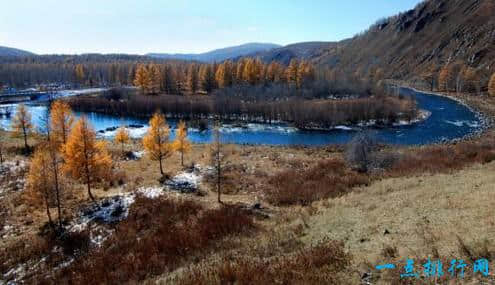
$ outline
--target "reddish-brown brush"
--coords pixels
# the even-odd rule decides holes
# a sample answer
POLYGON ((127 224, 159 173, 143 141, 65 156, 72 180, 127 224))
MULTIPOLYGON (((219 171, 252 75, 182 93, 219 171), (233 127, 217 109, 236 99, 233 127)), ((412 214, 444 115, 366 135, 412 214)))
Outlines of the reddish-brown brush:
POLYGON ((321 162, 307 170, 291 170, 280 173, 272 177, 266 190, 267 197, 269 202, 276 205, 295 205, 293 204, 307 205, 315 201, 327 198, 337 197, 346 193, 353 187, 369 183, 369 177, 365 175, 352 170, 341 160, 337 159, 329 159, 321 162))

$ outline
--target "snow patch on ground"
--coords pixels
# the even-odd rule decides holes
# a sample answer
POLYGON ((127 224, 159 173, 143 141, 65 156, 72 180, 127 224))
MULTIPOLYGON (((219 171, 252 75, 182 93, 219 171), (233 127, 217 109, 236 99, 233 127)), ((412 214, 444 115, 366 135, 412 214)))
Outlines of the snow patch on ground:
POLYGON ((122 220, 126 218, 128 214, 129 209, 135 199, 134 194, 124 194, 111 197, 98 201, 97 205, 92 205, 82 210, 80 217, 73 221, 71 228, 71 231, 82 231, 87 228, 89 223, 94 222, 104 223, 109 224, 117 222, 122 220))
POLYGON ((138 158, 139 159, 143 157, 145 153, 144 151, 136 151, 138 152, 133 152, 134 157, 138 158))
MULTIPOLYGON (((127 127, 125 129, 129 132, 129 136, 134 139, 142 138, 148 131, 149 127, 147 126, 131 128, 127 127)), ((98 132, 98 136, 100 137, 109 139, 114 138, 118 130, 119 129, 116 129, 111 131, 103 130, 102 131, 104 132, 98 132)))
POLYGON ((154 199, 155 199, 163 195, 164 194, 163 190, 164 191, 163 187, 144 187, 137 190, 137 193, 142 195, 147 198, 154 199))
POLYGON ((12 160, 10 161, 5 161, 0 167, 0 197, 7 193, 11 191, 18 191, 24 189, 25 179, 25 173, 28 169, 28 166, 25 160, 12 160))

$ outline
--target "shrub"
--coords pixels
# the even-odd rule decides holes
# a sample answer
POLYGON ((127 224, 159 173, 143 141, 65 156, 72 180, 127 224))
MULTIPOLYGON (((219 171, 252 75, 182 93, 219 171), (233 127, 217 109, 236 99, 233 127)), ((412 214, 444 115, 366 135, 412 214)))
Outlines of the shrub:
POLYGON ((475 163, 489 163, 495 159, 495 145, 492 137, 486 137, 478 141, 468 141, 457 143, 459 144, 449 146, 441 145, 426 146, 418 150, 402 155, 400 159, 391 167, 386 172, 386 176, 398 177, 427 172, 432 173, 447 172, 453 170, 461 169, 466 166, 475 163))
POLYGON ((346 150, 345 155, 346 160, 350 166, 355 168, 361 172, 367 172, 372 166, 373 162, 373 153, 377 147, 377 141, 374 135, 368 132, 361 132, 356 135, 347 146, 346 150))
POLYGON ((336 159, 329 159, 331 160, 321 161, 315 166, 307 170, 291 170, 280 173, 270 178, 266 193, 269 202, 276 205, 292 205, 297 204, 304 205, 308 205, 314 201, 329 198, 337 197, 349 192, 351 188, 360 185, 368 184, 369 180, 368 176, 356 172, 350 169, 342 160, 336 159))
POLYGON ((127 219, 116 226, 114 234, 103 243, 102 247, 91 253, 85 259, 78 259, 68 267, 59 271, 54 278, 53 282, 84 283, 92 283, 96 280, 101 283, 132 283, 173 270, 188 260, 192 260, 205 254, 216 244, 223 239, 231 235, 247 233, 256 228, 252 217, 239 208, 226 206, 221 208, 204 210, 198 203, 190 201, 176 201, 168 199, 150 199, 138 196, 131 208, 127 219))

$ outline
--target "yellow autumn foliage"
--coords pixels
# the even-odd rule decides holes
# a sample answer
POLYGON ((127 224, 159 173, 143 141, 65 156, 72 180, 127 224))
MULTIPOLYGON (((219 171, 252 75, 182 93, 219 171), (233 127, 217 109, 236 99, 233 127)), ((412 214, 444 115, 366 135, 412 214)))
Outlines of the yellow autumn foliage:
POLYGON ((169 139, 170 131, 168 124, 166 122, 164 115, 157 111, 152 117, 149 122, 150 127, 147 133, 143 138, 143 145, 150 159, 155 161, 159 161, 160 167, 160 171, 162 175, 164 174, 163 170, 162 161, 164 159, 172 154, 173 150, 172 144, 171 144, 169 139))
POLYGON ((65 144, 71 128, 74 122, 74 116, 72 111, 70 107, 66 102, 62 101, 56 101, 51 105, 50 116, 50 122, 51 134, 53 139, 55 143, 60 145, 65 144))
POLYGON ((85 117, 81 117, 75 124, 69 135, 67 142, 64 146, 63 150, 63 154, 65 162, 64 167, 65 172, 75 179, 79 180, 87 185, 87 191, 90 198, 95 200, 91 192, 91 185, 99 181, 108 177, 112 164, 112 160, 106 148, 106 142, 96 140, 96 134, 94 130, 90 125, 85 117))
POLYGON ((124 127, 120 127, 117 132, 114 139, 115 143, 120 144, 121 146, 122 155, 124 155, 124 150, 125 144, 127 144, 130 140, 130 136, 128 130, 124 127))
POLYGON ((11 134, 15 137, 23 136, 24 141, 25 149, 29 149, 27 141, 28 135, 32 132, 33 126, 31 122, 31 115, 24 104, 20 104, 17 106, 17 110, 11 124, 13 133, 11 134))
POLYGON ((190 151, 191 147, 191 144, 187 138, 187 127, 184 121, 181 120, 178 125, 177 130, 176 137, 173 143, 173 149, 181 154, 181 164, 183 167, 184 163, 184 154, 190 151))

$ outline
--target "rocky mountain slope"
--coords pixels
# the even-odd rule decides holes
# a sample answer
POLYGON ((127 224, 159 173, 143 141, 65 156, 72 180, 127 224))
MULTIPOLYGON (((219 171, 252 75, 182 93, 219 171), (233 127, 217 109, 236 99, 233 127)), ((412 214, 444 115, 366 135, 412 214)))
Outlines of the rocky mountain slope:
POLYGON ((255 54, 266 61, 279 60, 286 63, 293 58, 306 59, 318 64, 344 70, 366 74, 371 70, 381 69, 386 77, 403 79, 420 74, 431 68, 437 70, 448 63, 459 61, 468 66, 483 70, 488 74, 495 71, 495 0, 428 0, 420 3, 413 9, 388 18, 379 20, 366 31, 350 39, 335 43, 306 43, 296 44, 262 53, 255 54))
POLYGON ((421 3, 414 9, 386 19, 380 20, 366 32, 348 41, 343 49, 335 49, 320 56, 313 58, 317 63, 357 70, 366 70, 373 67, 382 68, 386 74, 392 77, 402 78, 411 74, 419 74, 430 66, 442 66, 450 62, 460 61, 467 65, 481 69, 492 69, 495 62, 495 0, 429 0, 421 3))

